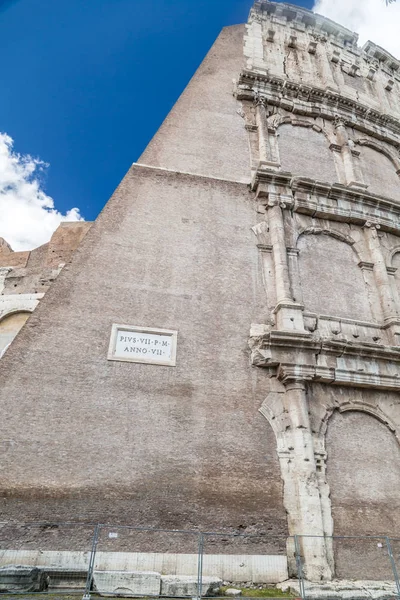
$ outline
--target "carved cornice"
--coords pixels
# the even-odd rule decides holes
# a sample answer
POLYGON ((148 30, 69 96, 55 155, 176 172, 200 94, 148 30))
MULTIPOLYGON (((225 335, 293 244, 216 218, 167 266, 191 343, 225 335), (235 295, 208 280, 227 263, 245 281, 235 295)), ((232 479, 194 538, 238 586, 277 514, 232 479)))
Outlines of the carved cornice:
POLYGON ((317 40, 325 42, 328 38, 335 42, 342 47, 345 45, 356 51, 358 50, 357 45, 358 35, 345 27, 321 15, 312 12, 308 10, 292 4, 269 2, 269 0, 260 0, 255 2, 251 11, 249 21, 263 19, 271 21, 271 24, 275 21, 284 23, 293 29, 302 30, 309 30, 317 40))
POLYGON ((380 67, 386 69, 388 73, 399 72, 400 70, 400 61, 397 59, 386 50, 370 41, 369 41, 364 44, 362 49, 365 54, 372 59, 378 63, 380 67))
POLYGON ((325 338, 321 339, 310 334, 280 331, 272 331, 263 335, 250 337, 251 356, 252 364, 259 367, 274 368, 279 379, 284 383, 294 380, 303 380, 359 387, 369 387, 375 389, 387 389, 400 391, 400 347, 385 346, 374 343, 364 343, 349 341, 348 339, 336 340, 325 338))
POLYGON ((331 184, 307 178, 295 177, 289 172, 280 172, 263 169, 255 173, 251 186, 258 199, 263 197, 268 198, 271 192, 276 196, 276 187, 284 188, 281 193, 285 195, 285 204, 296 212, 335 221, 343 221, 361 226, 373 224, 381 229, 398 235, 400 231, 400 201, 370 193, 366 190, 353 187, 348 187, 337 183, 331 184), (289 189, 293 197, 293 201, 289 201, 289 189))
POLYGON ((377 139, 388 142, 400 149, 400 121, 394 117, 375 110, 353 99, 344 96, 333 90, 292 82, 273 75, 263 74, 253 71, 244 70, 240 75, 237 90, 237 99, 242 100, 254 101, 255 97, 259 98, 263 97, 270 106, 280 107, 292 113, 314 118, 319 117, 333 121, 339 118, 344 123, 377 139))

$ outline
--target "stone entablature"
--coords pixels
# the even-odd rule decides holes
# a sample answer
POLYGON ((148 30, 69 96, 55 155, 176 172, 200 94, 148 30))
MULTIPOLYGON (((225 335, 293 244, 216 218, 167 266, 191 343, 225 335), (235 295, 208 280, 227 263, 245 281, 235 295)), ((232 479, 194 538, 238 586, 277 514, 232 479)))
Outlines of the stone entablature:
POLYGON ((323 38, 332 40, 341 47, 350 46, 357 50, 358 35, 345 27, 327 18, 315 13, 311 13, 309 10, 290 4, 281 3, 279 4, 263 0, 254 3, 249 18, 250 23, 254 20, 258 20, 260 17, 269 19, 273 23, 277 23, 286 27, 302 32, 310 29, 316 34, 320 34, 323 38))
POLYGON ((400 62, 370 41, 362 49, 357 46, 357 35, 321 16, 288 4, 277 4, 266 1, 256 3, 250 14, 244 48, 247 70, 261 76, 276 77, 305 86, 317 87, 332 94, 339 94, 346 98, 396 118, 400 113, 400 62))
MULTIPOLYGON (((373 108, 355 99, 350 99, 337 91, 290 81, 277 76, 259 74, 253 71, 243 70, 239 78, 236 93, 238 100, 251 102, 261 100, 270 107, 267 115, 272 118, 277 108, 295 115, 312 119, 319 118, 333 121, 339 117, 347 126, 393 145, 396 149, 400 148, 400 120, 395 116, 382 112, 377 108, 373 108)), ((254 125, 251 115, 251 111, 247 111, 248 128, 254 125)))
POLYGON ((291 173, 269 171, 260 168, 255 174, 252 185, 258 200, 258 212, 265 212, 268 202, 262 198, 269 197, 268 189, 270 185, 285 187, 282 200, 289 208, 293 208, 295 212, 308 215, 311 217, 363 226, 369 223, 384 231, 400 235, 400 202, 395 201, 390 198, 369 193, 365 190, 361 190, 340 184, 330 184, 316 180, 298 177, 293 177, 291 173))

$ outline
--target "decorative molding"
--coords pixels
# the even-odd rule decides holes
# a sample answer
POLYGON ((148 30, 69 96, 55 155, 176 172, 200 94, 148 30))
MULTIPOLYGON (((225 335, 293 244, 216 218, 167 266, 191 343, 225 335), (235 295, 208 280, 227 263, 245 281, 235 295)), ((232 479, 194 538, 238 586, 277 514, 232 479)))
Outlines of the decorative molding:
POLYGON ((264 197, 268 198, 270 194, 269 190, 278 185, 285 188, 286 198, 293 196, 291 201, 285 199, 285 204, 296 212, 331 220, 350 223, 360 226, 374 227, 399 235, 400 231, 400 202, 390 198, 373 194, 362 188, 346 186, 336 183, 332 184, 302 177, 294 177, 288 172, 278 172, 264 169, 255 171, 251 186, 257 198, 264 197))
POLYGON ((254 101, 255 96, 261 93, 270 106, 280 107, 293 113, 312 118, 319 117, 332 121, 339 118, 347 125, 378 139, 389 143, 400 149, 400 121, 394 117, 380 112, 351 98, 343 96, 336 91, 286 80, 277 76, 246 70, 240 74, 236 93, 238 100, 254 101))
POLYGON ((358 34, 322 16, 297 6, 284 4, 278 4, 262 1, 256 1, 250 13, 249 21, 255 20, 259 21, 281 22, 289 28, 304 31, 308 29, 313 37, 318 41, 325 42, 329 39, 334 40, 338 45, 352 48, 354 52, 357 51, 358 34), (286 16, 290 10, 290 19, 286 16))
POLYGON ((369 271, 373 271, 374 267, 374 263, 365 261, 360 261, 358 264, 359 267, 363 270, 369 271))
MULTIPOLYGON (((400 157, 381 144, 373 140, 366 138, 360 138, 353 140, 355 144, 362 146, 366 146, 371 148, 384 155, 389 159, 395 168, 397 173, 400 169, 400 157)), ((352 150, 353 154, 358 151, 352 150)))
POLYGON ((270 331, 269 333, 255 337, 250 337, 251 359, 253 365, 260 367, 274 368, 277 377, 283 383, 296 380, 312 381, 354 387, 368 387, 374 389, 383 389, 400 391, 400 347, 386 346, 374 343, 351 341, 347 338, 321 338, 310 333, 303 333, 283 331, 270 331))

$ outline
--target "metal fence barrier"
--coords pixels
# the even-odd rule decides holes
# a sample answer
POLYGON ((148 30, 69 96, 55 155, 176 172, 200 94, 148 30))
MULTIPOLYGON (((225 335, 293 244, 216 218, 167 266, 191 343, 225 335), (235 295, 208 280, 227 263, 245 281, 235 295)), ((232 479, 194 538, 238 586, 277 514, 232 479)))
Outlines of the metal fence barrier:
POLYGON ((70 523, 0 523, 0 593, 55 593, 59 594, 68 593, 81 593, 85 592, 89 569, 89 565, 95 529, 94 525, 70 523))
POLYGON ((281 536, 259 533, 246 534, 240 533, 153 529, 139 527, 73 523, 0 523, 0 595, 69 594, 88 600, 93 596, 119 597, 200 599, 204 597, 224 598, 237 595, 243 598, 299 598, 303 600, 367 598, 400 600, 400 539, 381 536, 343 536, 325 537, 303 536, 281 536), (331 575, 324 581, 314 573, 322 552, 331 575), (315 556, 314 572, 306 561, 313 560, 315 556), (311 581, 308 576, 312 571, 314 575, 311 581))

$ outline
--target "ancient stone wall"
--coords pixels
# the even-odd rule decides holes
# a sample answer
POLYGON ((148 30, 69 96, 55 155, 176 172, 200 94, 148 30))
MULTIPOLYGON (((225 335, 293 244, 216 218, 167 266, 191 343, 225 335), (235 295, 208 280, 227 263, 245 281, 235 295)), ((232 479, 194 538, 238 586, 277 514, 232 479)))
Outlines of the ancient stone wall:
POLYGON ((255 224, 254 195, 249 189, 250 175, 247 133, 232 88, 232 79, 239 75, 243 59, 243 25, 224 30, 183 96, 138 164, 132 167, 74 255, 4 357, 0 368, 1 398, 5 411, 16 405, 7 427, 7 450, 1 476, 3 519, 23 514, 32 519, 102 521, 161 527, 280 534, 283 538, 271 538, 270 550, 285 549, 287 525, 282 499, 282 484, 273 430, 257 409, 263 401, 268 374, 249 365, 248 332, 250 321, 262 320, 266 314, 261 269, 251 227, 255 224), (106 360, 113 323, 170 329, 178 332, 176 367, 113 361, 106 360), (34 417, 22 432, 19 416, 34 407, 34 417), (23 360, 27 390, 15 365, 23 360), (202 115, 194 133, 187 127, 202 115), (28 453, 32 461, 29 472, 23 464, 28 453))
MULTIPOLYGON (((348 547, 339 553, 331 534, 400 534, 393 487, 398 488, 400 345, 400 233, 399 178, 400 118, 398 61, 370 42, 360 49, 355 34, 329 20, 293 6, 262 1, 254 3, 244 35, 242 25, 224 30, 189 86, 139 161, 128 173, 79 248, 4 357, 0 366, 0 401, 8 419, 3 431, 5 450, 1 468, 4 519, 23 513, 31 518, 106 520, 162 527, 303 534, 300 547, 306 577, 318 581, 336 576, 383 576, 367 547, 356 564, 348 547), (139 328, 158 328, 177 335, 176 367, 114 359, 110 335, 117 324, 139 328), (21 430, 21 416, 33 409, 33 417, 21 430), (396 464, 389 474, 388 454, 396 464), (349 482, 356 465, 361 471, 349 482)), ((294 547, 289 540, 288 557, 293 568, 294 547)))
MULTIPOLYGON (((239 79, 237 96, 242 102, 242 111, 250 139, 253 187, 258 203, 258 223, 253 229, 264 267, 264 284, 271 318, 253 325, 250 337, 253 364, 267 369, 273 376, 261 411, 275 429, 290 531, 319 535, 351 535, 400 533, 393 493, 398 493, 400 404, 398 399, 400 311, 398 277, 400 166, 398 152, 400 147, 399 62, 370 41, 360 50, 355 34, 322 17, 288 5, 257 1, 251 12, 245 37, 246 66, 239 79), (347 485, 357 464, 360 473, 347 485), (389 455, 395 463, 389 475, 389 455)), ((302 541, 307 577, 316 580, 333 576, 383 577, 370 551, 358 551, 363 563, 351 559, 349 548, 338 551, 336 542, 302 541)))
POLYGON ((43 296, 58 275, 65 263, 70 261, 74 251, 90 227, 91 222, 65 222, 60 225, 52 236, 50 242, 30 251, 24 251, 14 252, 7 242, 0 237, 0 356, 4 353, 36 307, 43 296))

